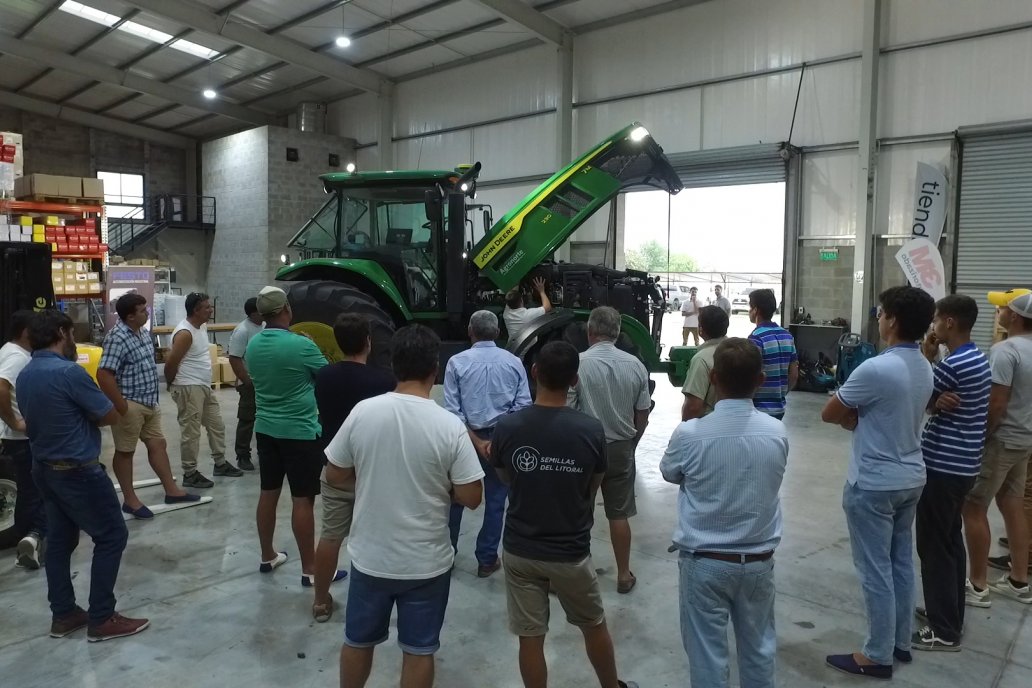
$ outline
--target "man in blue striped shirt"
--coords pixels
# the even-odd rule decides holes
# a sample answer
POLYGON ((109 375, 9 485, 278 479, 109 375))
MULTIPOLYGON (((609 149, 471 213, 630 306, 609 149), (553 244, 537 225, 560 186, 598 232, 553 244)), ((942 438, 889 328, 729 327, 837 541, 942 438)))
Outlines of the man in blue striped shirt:
MULTIPOLYGON (((490 442, 497 422, 506 415, 532 405, 526 370, 520 359, 494 344, 499 335, 498 317, 490 311, 482 310, 471 315, 468 331, 472 347, 450 358, 447 364, 444 381, 444 408, 464 421, 485 471, 483 524, 477 538, 475 553, 478 564, 478 577, 486 578, 502 567, 498 554, 502 533, 508 489, 487 462, 490 442)), ((452 546, 456 549, 464 506, 453 503, 449 523, 452 546)))
POLYGON ((748 338, 761 350, 764 364, 765 379, 753 398, 756 408, 780 420, 785 415, 787 393, 796 387, 799 370, 798 357, 793 337, 789 332, 772 321, 777 305, 774 293, 771 289, 756 289, 749 294, 750 307, 749 314, 750 320, 757 326, 748 338))
POLYGON ((781 539, 782 525, 779 491, 786 468, 789 444, 785 426, 754 408, 752 396, 764 380, 762 358, 755 346, 743 338, 729 338, 716 347, 711 378, 717 389, 718 401, 711 414, 681 423, 674 432, 659 468, 666 481, 679 485, 678 520, 673 541, 679 549, 681 637, 689 660, 692 688, 726 688, 729 684, 727 624, 730 616, 734 626, 741 686, 774 688, 776 680, 776 637, 774 621, 774 551, 781 539))
POLYGON ((912 645, 915 650, 959 651, 964 618, 967 557, 962 532, 962 512, 965 500, 979 472, 987 425, 991 375, 988 359, 971 341, 970 334, 978 315, 978 306, 972 298, 960 294, 947 296, 937 303, 931 331, 922 344, 923 353, 934 366, 934 395, 928 407, 932 416, 925 427, 921 447, 928 478, 916 512, 916 543, 920 559, 927 624, 913 635, 912 645), (950 353, 942 361, 934 363, 943 344, 950 353))

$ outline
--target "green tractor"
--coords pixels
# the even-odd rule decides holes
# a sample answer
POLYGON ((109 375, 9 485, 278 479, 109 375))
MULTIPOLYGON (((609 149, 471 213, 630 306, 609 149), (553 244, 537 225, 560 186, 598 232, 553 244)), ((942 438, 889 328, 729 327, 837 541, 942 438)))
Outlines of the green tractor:
POLYGON ((544 182, 498 222, 493 222, 490 208, 475 202, 480 163, 453 171, 396 171, 329 173, 320 177, 330 199, 288 243, 298 261, 287 254, 276 279, 283 280, 294 315, 293 329, 311 336, 331 361, 340 359, 331 326, 341 312, 365 313, 373 323, 371 363, 389 367, 389 341, 395 329, 417 322, 434 329, 442 339, 442 372, 447 358, 469 346, 466 330, 470 314, 482 308, 502 314, 506 293, 517 286, 526 290, 533 278, 544 277, 554 310, 531 323, 505 346, 529 366, 542 345, 554 339, 565 339, 583 351, 587 346, 586 321, 592 307, 609 304, 622 314, 622 335, 616 345, 637 355, 652 372, 666 372, 675 385, 683 381, 691 351, 674 349, 671 360, 661 360, 660 338, 666 303, 657 279, 637 270, 620 271, 596 265, 555 262, 553 254, 575 230, 623 189, 647 186, 677 194, 683 186, 664 153, 642 125, 634 123, 613 135, 544 182), (475 217, 482 219, 482 236, 477 237, 475 217))

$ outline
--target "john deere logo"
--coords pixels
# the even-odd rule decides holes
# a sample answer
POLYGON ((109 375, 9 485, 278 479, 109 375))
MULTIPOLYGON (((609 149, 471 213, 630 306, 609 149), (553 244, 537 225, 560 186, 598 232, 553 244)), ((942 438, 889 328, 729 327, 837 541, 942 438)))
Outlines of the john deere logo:
POLYGON ((527 445, 516 450, 513 455, 513 464, 516 469, 522 472, 527 473, 532 472, 537 469, 540 456, 537 450, 527 445))

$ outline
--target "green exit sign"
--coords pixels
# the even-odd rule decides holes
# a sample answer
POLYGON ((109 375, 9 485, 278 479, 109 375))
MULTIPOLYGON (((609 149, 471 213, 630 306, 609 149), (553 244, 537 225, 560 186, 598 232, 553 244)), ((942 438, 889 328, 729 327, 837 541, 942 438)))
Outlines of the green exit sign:
POLYGON ((821 248, 820 251, 820 261, 837 261, 839 252, 837 248, 821 248))

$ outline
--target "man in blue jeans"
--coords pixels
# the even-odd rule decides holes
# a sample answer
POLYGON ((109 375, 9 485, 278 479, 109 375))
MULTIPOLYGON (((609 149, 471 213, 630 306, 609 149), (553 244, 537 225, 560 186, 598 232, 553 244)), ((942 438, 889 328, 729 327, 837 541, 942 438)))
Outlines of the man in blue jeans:
MULTIPOLYGON (((497 421, 507 414, 529 407, 532 403, 525 368, 519 358, 494 344, 500 333, 497 315, 482 309, 471 316, 468 331, 472 344, 471 348, 452 357, 447 364, 444 381, 445 407, 465 424, 485 470, 485 506, 482 526, 477 538, 475 554, 478 564, 478 577, 488 577, 500 568, 499 549, 508 490, 487 462, 487 450, 497 421)), ((456 504, 452 507, 450 524, 451 544, 456 551, 463 508, 456 504)))
POLYGON ((78 365, 71 320, 60 311, 50 310, 37 314, 28 328, 33 357, 17 379, 17 401, 24 417, 33 457, 33 477, 43 496, 48 525, 45 565, 52 616, 51 637, 64 637, 88 624, 87 639, 93 642, 128 636, 144 630, 150 623, 145 619, 129 619, 115 612, 114 586, 128 535, 114 488, 99 460, 101 441, 99 427, 116 424, 121 416, 84 369, 78 365), (89 535, 94 543, 88 612, 77 606, 70 568, 70 556, 78 545, 80 529, 89 535))
POLYGON ((665 480, 678 485, 678 519, 673 542, 679 548, 681 636, 689 660, 692 688, 726 688, 729 684, 728 619, 733 623, 737 648, 740 684, 752 688, 773 688, 776 683, 776 635, 774 621, 774 551, 780 542, 782 527, 779 492, 786 467, 789 445, 784 424, 754 407, 753 396, 764 380, 763 360, 759 349, 747 339, 728 338, 716 347, 711 378, 717 390, 717 402, 712 414, 683 422, 675 430, 659 467, 665 480))
POLYGON ((908 286, 891 288, 881 293, 878 320, 880 337, 889 345, 881 354, 862 363, 829 401, 821 414, 823 420, 854 431, 843 501, 855 567, 863 589, 869 631, 862 652, 827 656, 826 661, 831 667, 848 674, 883 679, 892 678, 893 658, 905 663, 911 661, 911 637, 915 587, 912 531, 917 507, 927 477, 920 443, 926 408, 933 394, 933 372, 918 346, 933 320, 935 304, 931 296, 920 289, 908 286))
POLYGON ((401 685, 410 688, 431 688, 449 594, 454 552, 449 541, 447 517, 452 502, 474 510, 481 503, 483 471, 464 424, 429 398, 439 367, 440 340, 431 329, 416 324, 396 331, 392 343, 392 367, 398 382, 395 391, 358 402, 326 449, 326 482, 337 485, 353 479, 355 486, 353 524, 348 545, 352 568, 346 611, 344 644, 341 651, 341 688, 362 688, 370 676, 375 646, 387 640, 393 608, 397 606, 397 641, 403 653, 401 685))

